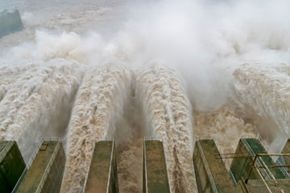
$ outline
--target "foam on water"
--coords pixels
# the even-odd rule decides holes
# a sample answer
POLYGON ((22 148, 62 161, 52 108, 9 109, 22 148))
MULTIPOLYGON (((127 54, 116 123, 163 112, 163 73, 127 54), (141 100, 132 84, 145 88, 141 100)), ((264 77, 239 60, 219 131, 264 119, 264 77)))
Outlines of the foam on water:
MULTIPOLYGON (((44 66, 38 65, 40 66, 27 65, 31 68, 20 68, 20 70, 24 72, 15 76, 16 79, 6 86, 4 94, 0 103, 1 108, 0 113, 1 124, 0 125, 0 138, 7 140, 16 140, 24 158, 27 163, 30 161, 32 153, 37 148, 37 144, 41 141, 42 137, 60 137, 65 131, 66 124, 68 123, 71 106, 80 81, 80 74, 77 69, 77 66, 72 63, 61 60, 55 60, 44 66)), ((8 78, 11 74, 7 74, 8 78)))
POLYGON ((36 65, 31 64, 23 65, 24 64, 18 65, 14 65, 12 66, 3 64, 2 68, 1 66, 0 69, 0 77, 1 75, 0 83, 0 102, 11 87, 16 80, 20 77, 28 70, 34 67, 36 65))
POLYGON ((81 193, 83 189, 86 177, 87 177, 95 143, 100 140, 112 140, 115 132, 115 123, 121 118, 123 110, 123 105, 128 97, 131 79, 131 72, 122 65, 106 64, 105 65, 92 67, 85 73, 83 81, 79 89, 73 109, 68 129, 66 150, 67 154, 67 159, 61 192, 66 193, 81 193))
POLYGON ((290 102, 289 104, 290 96, 290 85, 289 87, 290 78, 287 71, 288 67, 284 65, 280 66, 278 65, 265 67, 258 64, 254 65, 244 64, 234 72, 235 81, 234 84, 235 97, 236 101, 246 114, 245 116, 255 121, 257 125, 258 131, 265 142, 269 146, 268 149, 273 152, 277 152, 281 151, 286 141, 290 135, 290 127, 289 129, 290 121, 289 117, 290 102))
POLYGON ((147 137, 161 140, 164 144, 164 148, 167 164, 170 188, 173 193, 183 192, 188 193, 192 192, 196 187, 193 176, 192 152, 193 144, 192 124, 191 105, 186 95, 186 93, 178 76, 174 71, 166 67, 157 64, 141 73, 137 77, 137 95, 143 107, 143 113, 145 116, 147 137))

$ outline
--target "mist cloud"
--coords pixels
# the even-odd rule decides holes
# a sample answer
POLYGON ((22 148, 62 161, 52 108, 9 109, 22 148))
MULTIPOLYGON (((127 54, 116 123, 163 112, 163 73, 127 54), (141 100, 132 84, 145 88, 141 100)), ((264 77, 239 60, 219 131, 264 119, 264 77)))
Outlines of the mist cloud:
POLYGON ((225 103, 230 94, 231 72, 239 65, 246 62, 265 63, 273 63, 288 62, 290 58, 289 52, 290 42, 290 16, 288 12, 290 2, 286 0, 263 0, 218 1, 184 0, 179 1, 167 0, 152 1, 129 3, 128 19, 122 24, 120 28, 109 37, 105 36, 100 32, 92 32, 85 34, 79 34, 72 32, 54 32, 43 30, 36 31, 34 42, 25 43, 12 49, 10 54, 19 59, 38 60, 48 60, 56 58, 64 58, 70 60, 75 60, 81 63, 97 65, 105 62, 116 61, 124 62, 133 69, 146 65, 153 60, 161 61, 169 66, 177 69, 183 75, 192 102, 197 109, 204 110, 215 108, 225 103))

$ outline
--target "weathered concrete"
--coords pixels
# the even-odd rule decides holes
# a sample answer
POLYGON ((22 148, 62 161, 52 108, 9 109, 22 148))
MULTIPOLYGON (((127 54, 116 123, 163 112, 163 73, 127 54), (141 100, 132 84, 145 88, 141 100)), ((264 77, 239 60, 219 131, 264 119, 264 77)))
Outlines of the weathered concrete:
POLYGON ((229 173, 227 170, 214 141, 212 140, 200 140, 196 142, 194 151, 193 160, 194 167, 195 171, 197 184, 199 193, 239 193, 240 191, 239 187, 236 188, 235 185, 230 177, 229 173))
POLYGON ((16 143, 17 142, 11 141, 0 141, 0 192, 3 193, 9 193, 11 192, 21 176, 25 171, 26 168, 25 163, 23 159, 16 143))
POLYGON ((40 148, 38 153, 31 166, 21 181, 19 185, 15 190, 14 193, 58 193, 60 189, 64 169, 65 159, 64 151, 61 142, 49 141, 48 142, 44 142, 40 148))
POLYGON ((143 159, 143 192, 146 193, 170 193, 169 185, 168 181, 167 170, 164 152, 163 145, 161 141, 153 140, 147 140, 144 142, 143 159))
MULTIPOLYGON (((290 166, 290 156, 287 155, 290 155, 290 140, 288 140, 284 147, 282 151, 282 154, 288 154, 284 156, 282 156, 283 162, 283 164, 290 166)), ((290 171, 290 167, 288 167, 288 171, 290 171)))
POLYGON ((91 164, 90 167, 90 171, 86 182, 85 193, 118 193, 118 186, 117 171, 115 151, 115 147, 114 142, 110 141, 101 141, 96 143, 91 164))

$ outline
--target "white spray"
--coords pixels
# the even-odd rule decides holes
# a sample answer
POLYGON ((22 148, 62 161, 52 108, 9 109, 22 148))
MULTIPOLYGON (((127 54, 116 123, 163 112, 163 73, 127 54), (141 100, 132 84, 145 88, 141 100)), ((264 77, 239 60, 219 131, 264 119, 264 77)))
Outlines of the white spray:
POLYGON ((0 131, 0 138, 8 140, 16 140, 26 163, 30 162, 32 158, 31 155, 37 149, 38 145, 41 141, 42 137, 62 137, 61 134, 65 133, 66 124, 68 123, 70 111, 74 97, 80 81, 80 75, 77 71, 77 66, 62 60, 55 60, 44 66, 35 68, 30 65, 31 69, 21 69, 25 72, 15 80, 8 85, 0 103, 1 110, 0 111, 1 118, 0 131))
POLYGON ((67 159, 63 181, 61 192, 66 193, 81 193, 84 187, 84 183, 88 173, 95 143, 100 140, 112 140, 115 132, 115 124, 122 115, 123 110, 123 106, 129 92, 131 76, 130 71, 123 66, 111 64, 106 64, 106 65, 94 67, 87 72, 79 89, 73 109, 70 123, 68 128, 67 145, 67 159))
POLYGON ((193 143, 191 106, 184 89, 180 80, 174 71, 165 67, 157 65, 146 70, 137 76, 137 93, 139 101, 142 105, 146 121, 147 137, 160 140, 164 143, 164 148, 168 169, 169 180, 171 192, 176 193, 189 193, 193 191, 195 187, 192 160, 192 153, 193 143))

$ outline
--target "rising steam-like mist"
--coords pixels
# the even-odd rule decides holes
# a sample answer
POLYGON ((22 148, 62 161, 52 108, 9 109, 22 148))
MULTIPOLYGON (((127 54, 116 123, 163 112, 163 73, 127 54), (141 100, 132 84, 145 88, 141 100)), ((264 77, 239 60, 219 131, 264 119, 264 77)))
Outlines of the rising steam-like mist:
POLYGON ((121 192, 141 192, 140 180, 135 180, 140 176, 139 172, 126 169, 128 165, 133 168, 142 168, 137 158, 141 156, 138 152, 142 151, 142 139, 145 135, 163 140, 168 163, 170 184, 172 192, 191 192, 193 185, 190 181, 191 157, 194 138, 215 138, 223 152, 232 151, 240 135, 255 136, 259 135, 272 151, 279 151, 285 142, 283 135, 289 135, 289 97, 290 27, 289 0, 204 0, 112 1, 71 0, 34 2, 36 0, 5 0, 0 3, 0 8, 11 8, 16 7, 20 10, 25 29, 0 39, 0 120, 0 139, 14 139, 18 141, 26 162, 34 150, 24 151, 29 144, 38 144, 31 138, 52 136, 65 137, 66 152, 68 160, 62 191, 67 192, 81 192, 88 169, 95 141, 115 137, 120 154, 117 161, 121 168, 119 172, 121 192), (59 115, 65 115, 60 123, 56 120, 59 115), (31 115, 32 119, 27 120, 27 115, 31 115))
MULTIPOLYGON (((205 110, 219 106, 225 102, 229 91, 228 87, 231 77, 226 69, 231 72, 237 65, 251 61, 262 63, 270 63, 289 62, 288 50, 290 45, 290 18, 287 8, 290 2, 286 0, 274 1, 270 0, 262 1, 258 0, 252 1, 248 0, 234 1, 205 1, 197 0, 193 1, 187 0, 177 1, 165 0, 155 2, 124 2, 130 4, 124 8, 126 12, 119 23, 120 27, 116 30, 106 33, 88 28, 87 32, 80 34, 72 31, 60 32, 60 28, 63 24, 56 21, 56 30, 43 30, 36 29, 35 38, 32 42, 17 46, 9 55, 17 56, 21 59, 28 58, 47 60, 54 58, 63 58, 77 61, 83 63, 97 64, 109 60, 124 60, 128 66, 133 67, 146 64, 148 60, 159 59, 183 73, 190 93, 190 97, 196 108, 205 110)), ((116 16, 112 17, 108 22, 115 23, 114 19, 116 16)), ((108 14, 114 15, 113 11, 107 10, 108 14)), ((113 27, 108 24, 106 31, 113 27)))

